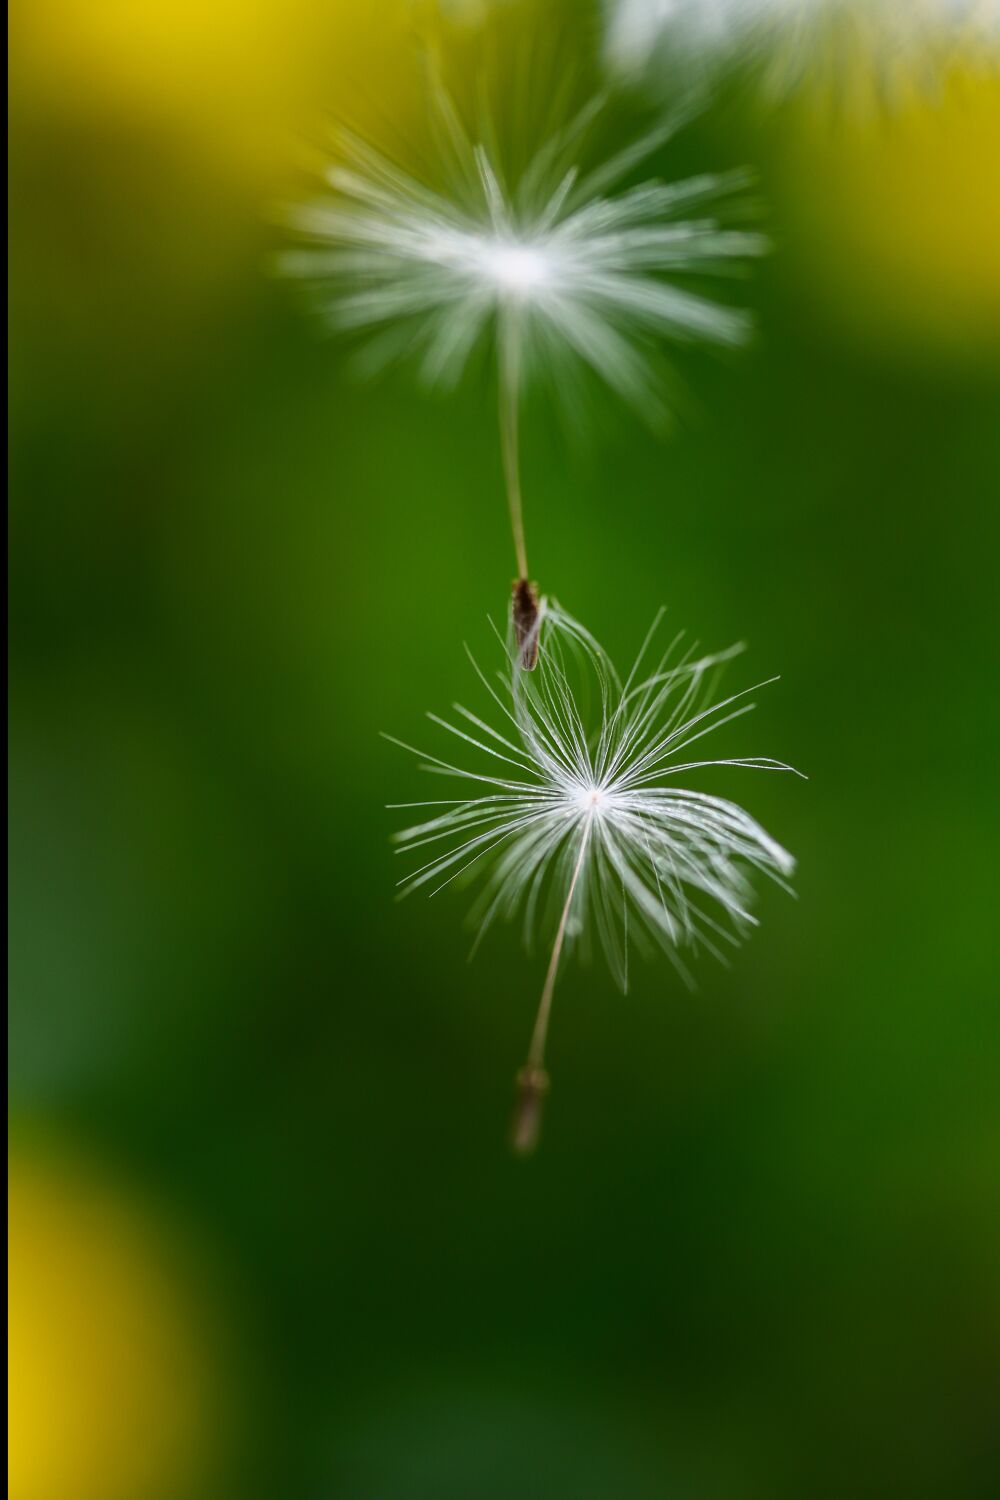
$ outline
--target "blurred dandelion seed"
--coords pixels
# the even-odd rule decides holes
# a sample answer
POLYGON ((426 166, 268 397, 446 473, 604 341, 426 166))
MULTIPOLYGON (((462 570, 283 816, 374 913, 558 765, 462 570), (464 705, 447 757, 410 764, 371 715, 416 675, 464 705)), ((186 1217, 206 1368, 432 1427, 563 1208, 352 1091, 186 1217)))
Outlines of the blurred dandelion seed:
POLYGON ((671 73, 678 67, 753 68, 765 94, 774 100, 789 98, 804 85, 850 105, 864 106, 937 79, 942 66, 959 54, 996 58, 1000 34, 1000 0, 607 0, 605 42, 607 58, 615 72, 630 74, 645 71, 651 57, 671 73))
POLYGON ((534 1145, 548 1082, 544 1064, 551 1005, 563 950, 594 933, 619 984, 627 989, 630 944, 643 952, 662 950, 688 986, 694 982, 680 951, 707 950, 725 963, 725 951, 757 924, 749 909, 755 871, 787 888, 795 860, 738 804, 674 784, 674 777, 706 768, 727 766, 788 772, 792 767, 767 757, 707 759, 685 755, 693 744, 750 711, 749 691, 715 699, 716 670, 742 648, 702 657, 678 635, 658 657, 649 676, 641 676, 663 613, 658 615, 627 678, 622 682, 595 639, 554 603, 541 611, 534 631, 543 638, 537 673, 527 678, 512 627, 503 669, 491 680, 469 656, 503 729, 456 703, 457 723, 430 713, 432 721, 478 753, 475 769, 398 743, 421 758, 424 770, 476 784, 476 794, 396 806, 443 809, 394 836, 401 852, 436 851, 400 883, 402 894, 428 888, 433 895, 455 880, 481 875, 483 883, 473 914, 477 946, 495 918, 521 918, 528 943, 539 925, 555 931, 527 1061, 519 1077, 513 1143, 524 1151, 534 1145), (580 705, 588 693, 594 697, 596 724, 589 728, 580 705))
POLYGON ((448 388, 458 384, 476 346, 491 340, 498 365, 501 454, 518 572, 515 590, 529 581, 520 478, 519 408, 527 379, 569 357, 591 368, 614 390, 653 419, 665 409, 649 354, 655 340, 736 347, 748 337, 747 313, 717 302, 685 283, 691 278, 739 273, 768 247, 762 234, 725 226, 719 214, 747 212, 750 176, 744 169, 669 183, 653 180, 613 192, 631 172, 676 133, 692 112, 686 105, 588 172, 578 166, 587 135, 604 105, 599 98, 586 105, 566 128, 546 139, 513 184, 507 184, 496 157, 469 137, 446 93, 437 88, 431 95, 441 128, 446 191, 421 181, 351 131, 338 129, 322 196, 289 212, 289 222, 304 243, 281 256, 281 269, 311 286, 323 317, 336 329, 374 331, 367 362, 375 369, 404 355, 416 355, 423 381, 448 388))

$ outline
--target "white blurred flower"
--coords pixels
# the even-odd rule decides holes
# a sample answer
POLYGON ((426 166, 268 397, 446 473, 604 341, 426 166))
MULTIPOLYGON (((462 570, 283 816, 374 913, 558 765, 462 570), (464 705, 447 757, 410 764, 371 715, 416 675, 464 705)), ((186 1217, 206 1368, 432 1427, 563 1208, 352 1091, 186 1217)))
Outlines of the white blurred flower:
POLYGON ((963 49, 967 56, 982 49, 993 54, 1000 39, 1000 0, 606 0, 606 53, 613 68, 626 73, 642 72, 651 61, 671 67, 687 67, 699 61, 708 67, 751 66, 761 73, 766 91, 781 96, 792 94, 801 83, 820 83, 852 102, 874 93, 923 82, 941 62, 963 49))
POLYGON ((547 365, 567 354, 578 356, 623 396, 650 411, 660 402, 649 358, 651 340, 737 345, 748 335, 748 316, 693 289, 690 278, 738 273, 767 247, 761 234, 725 226, 716 207, 744 192, 750 180, 744 171, 613 189, 683 124, 687 112, 679 112, 592 170, 582 172, 577 158, 601 105, 595 100, 565 129, 547 140, 515 182, 509 183, 486 146, 470 141, 447 99, 441 99, 453 169, 447 191, 423 183, 351 132, 339 131, 323 195, 291 212, 291 224, 305 245, 283 256, 283 270, 312 284, 321 311, 336 328, 383 331, 374 351, 376 361, 416 352, 426 381, 452 386, 461 376, 477 343, 495 336, 503 381, 515 391, 532 366, 547 365))

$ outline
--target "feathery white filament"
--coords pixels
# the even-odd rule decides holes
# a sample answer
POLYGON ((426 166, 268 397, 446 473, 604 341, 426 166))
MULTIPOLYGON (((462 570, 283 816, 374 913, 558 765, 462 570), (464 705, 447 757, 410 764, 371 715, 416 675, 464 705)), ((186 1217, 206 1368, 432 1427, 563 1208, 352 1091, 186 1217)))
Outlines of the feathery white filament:
POLYGON ((469 766, 418 751, 427 771, 475 784, 475 794, 411 805, 442 809, 396 836, 402 851, 426 850, 429 857, 401 882, 404 893, 427 887, 433 893, 466 874, 481 874, 483 882, 475 912, 480 938, 495 918, 521 915, 529 939, 544 911, 558 927, 554 963, 564 941, 594 931, 621 986, 626 987, 629 940, 645 951, 658 945, 690 983, 679 950, 704 948, 723 958, 720 943, 732 943, 752 925, 750 876, 756 871, 783 885, 795 866, 792 857, 738 804, 675 784, 678 775, 714 765, 790 771, 784 763, 761 757, 705 759, 687 754, 695 743, 750 710, 745 692, 711 701, 716 669, 739 648, 710 657, 681 651, 681 636, 666 649, 650 676, 639 677, 659 616, 624 684, 590 634, 556 605, 542 612, 540 663, 532 675, 520 670, 520 652, 509 644, 505 668, 494 682, 473 663, 504 728, 455 704, 456 723, 431 714, 430 719, 477 754, 469 766), (578 703, 585 690, 596 696, 596 723, 589 728, 578 703))

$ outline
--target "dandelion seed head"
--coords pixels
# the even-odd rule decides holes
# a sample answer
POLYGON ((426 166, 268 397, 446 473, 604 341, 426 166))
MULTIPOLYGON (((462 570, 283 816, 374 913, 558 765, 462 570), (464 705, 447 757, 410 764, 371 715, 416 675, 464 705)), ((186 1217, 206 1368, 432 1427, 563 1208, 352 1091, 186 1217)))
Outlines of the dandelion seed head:
POLYGON ((768 757, 702 758, 700 742, 753 707, 745 693, 716 696, 718 671, 737 649, 705 657, 679 637, 654 656, 655 624, 626 680, 622 681, 593 637, 558 606, 551 604, 539 616, 541 647, 534 672, 521 669, 522 650, 512 630, 501 671, 493 679, 472 662, 493 709, 489 719, 457 705, 454 720, 430 716, 469 753, 455 760, 417 750, 427 771, 458 783, 455 796, 424 803, 431 815, 396 836, 401 852, 425 851, 428 857, 400 882, 404 891, 438 891, 455 881, 479 880, 480 890, 473 912, 478 942, 496 918, 521 918, 527 939, 563 908, 567 939, 600 944, 618 981, 627 986, 629 947, 663 950, 687 982, 691 977, 681 953, 706 949, 719 957, 752 927, 753 875, 762 875, 784 886, 794 869, 794 859, 740 805, 681 783, 691 773, 725 767, 788 771, 792 768, 768 757), (592 724, 580 706, 589 694, 597 705, 592 724))
POLYGON ((309 285, 320 314, 337 329, 370 333, 369 364, 377 368, 403 355, 416 356, 422 378, 429 384, 455 385, 479 344, 494 343, 502 379, 512 391, 533 374, 570 359, 590 367, 623 397, 653 416, 663 409, 650 352, 663 343, 738 346, 747 340, 751 325, 744 311, 706 293, 703 280, 739 274, 768 248, 764 235, 729 222, 754 214, 750 175, 742 170, 666 183, 657 179, 622 187, 627 176, 675 133, 692 112, 686 104, 600 164, 585 171, 586 138, 600 112, 598 101, 587 104, 567 126, 544 139, 523 170, 508 181, 495 154, 467 135, 448 97, 433 97, 447 124, 443 186, 430 184, 347 129, 334 133, 338 162, 325 173, 325 193, 288 211, 288 221, 301 244, 281 257, 280 269, 309 285))

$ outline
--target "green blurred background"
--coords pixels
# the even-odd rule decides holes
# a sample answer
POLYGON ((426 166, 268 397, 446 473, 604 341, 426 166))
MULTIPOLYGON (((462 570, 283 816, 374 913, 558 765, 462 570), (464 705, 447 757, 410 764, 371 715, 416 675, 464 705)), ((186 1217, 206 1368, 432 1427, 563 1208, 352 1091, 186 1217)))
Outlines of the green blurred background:
MULTIPOLYGON (((12 12, 11 982, 11 1493, 15 1500, 186 1500, 209 1496, 762 1500, 826 1496, 985 1497, 1000 1493, 1000 1026, 997 1019, 997 497, 1000 492, 1000 89, 994 58, 966 56, 934 90, 870 118, 831 118, 801 102, 767 113, 735 85, 655 165, 668 174, 755 161, 778 250, 747 294, 761 321, 758 345, 740 360, 684 362, 688 407, 668 440, 599 399, 573 441, 543 403, 526 420, 525 481, 534 573, 626 663, 659 603, 712 649, 746 637, 733 688, 781 671, 731 749, 787 757, 811 778, 717 779, 800 857, 799 901, 763 892, 761 929, 728 971, 702 962, 694 997, 661 965, 638 966, 626 999, 599 965, 567 969, 557 994, 550 1059, 554 1085, 542 1152, 528 1164, 508 1156, 504 1128, 538 993, 541 966, 501 929, 470 968, 462 894, 394 905, 389 803, 425 795, 417 768, 377 734, 426 739, 420 715, 475 693, 461 641, 489 653, 488 615, 503 612, 511 571, 489 379, 472 379, 448 401, 416 394, 407 372, 367 387, 266 268, 280 235, 270 226, 324 111, 365 96, 402 131, 413 128, 413 8, 267 0, 129 4, 37 0, 12 12)), ((498 23, 593 68, 599 16, 587 6, 508 5, 498 23)))

